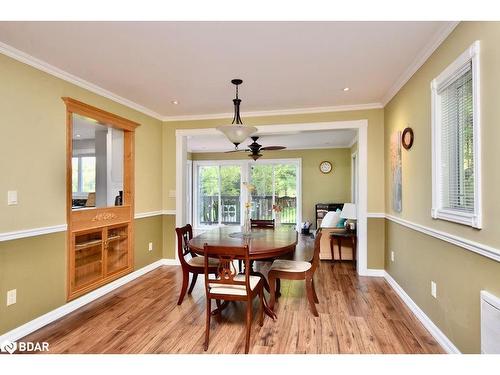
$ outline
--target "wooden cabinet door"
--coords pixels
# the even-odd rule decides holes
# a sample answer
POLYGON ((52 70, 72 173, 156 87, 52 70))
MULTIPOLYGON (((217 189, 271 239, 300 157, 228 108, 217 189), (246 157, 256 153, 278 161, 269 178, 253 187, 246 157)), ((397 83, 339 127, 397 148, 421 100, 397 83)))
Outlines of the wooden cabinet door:
POLYGON ((99 280, 103 277, 103 262, 104 248, 103 229, 95 229, 90 231, 77 232, 73 234, 74 248, 73 260, 72 290, 78 290, 99 280))
POLYGON ((107 228, 107 234, 105 244, 105 250, 106 254, 105 259, 105 275, 107 276, 123 270, 127 268, 129 264, 129 227, 128 223, 123 225, 115 226, 107 228))

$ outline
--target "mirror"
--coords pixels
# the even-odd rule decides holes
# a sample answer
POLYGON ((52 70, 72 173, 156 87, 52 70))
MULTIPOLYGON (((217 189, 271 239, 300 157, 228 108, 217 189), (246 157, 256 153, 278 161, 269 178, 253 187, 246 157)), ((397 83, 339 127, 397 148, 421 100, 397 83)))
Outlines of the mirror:
POLYGON ((103 124, 93 119, 72 113, 72 210, 79 209, 100 207, 117 206, 125 204, 123 196, 124 136, 124 131, 103 124))

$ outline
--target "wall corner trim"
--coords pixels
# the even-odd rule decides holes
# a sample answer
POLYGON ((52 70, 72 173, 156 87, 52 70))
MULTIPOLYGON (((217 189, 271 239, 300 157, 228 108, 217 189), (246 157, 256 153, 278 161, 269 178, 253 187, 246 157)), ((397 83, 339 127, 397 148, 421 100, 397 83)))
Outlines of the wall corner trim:
POLYGON ((27 229, 15 231, 7 232, 0 233, 0 242, 19 239, 30 237, 38 236, 52 233, 63 232, 67 230, 67 225, 65 224, 43 227, 27 229))
POLYGON ((159 210, 160 211, 153 211, 140 213, 136 213, 134 216, 134 219, 139 219, 156 216, 162 215, 163 211, 159 210))
POLYGON ((392 215, 386 214, 386 219, 406 227, 430 236, 450 243, 457 246, 494 260, 500 263, 500 249, 497 249, 490 246, 472 241, 465 238, 454 235, 415 223, 409 221, 392 215))
POLYGON ((63 317, 97 299, 157 268, 164 265, 174 265, 178 264, 176 260, 168 259, 161 259, 144 267, 134 271, 95 290, 63 305, 12 330, 7 332, 0 336, 0 342, 9 341, 14 342, 43 327, 63 317))
POLYGON ((420 321, 424 326, 448 354, 462 354, 459 350, 451 341, 432 321, 425 313, 411 298, 397 282, 392 277, 389 273, 385 271, 384 278, 393 289, 420 321))

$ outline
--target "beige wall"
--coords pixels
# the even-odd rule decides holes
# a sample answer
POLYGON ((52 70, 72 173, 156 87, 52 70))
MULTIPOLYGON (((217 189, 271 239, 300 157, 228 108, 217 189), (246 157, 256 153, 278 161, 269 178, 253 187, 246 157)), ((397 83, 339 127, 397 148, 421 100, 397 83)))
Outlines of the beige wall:
MULTIPOLYGON (((412 222, 491 246, 500 249, 500 237, 498 233, 500 222, 500 197, 497 191, 500 184, 500 170, 497 165, 500 158, 500 149, 497 144, 500 137, 500 107, 498 103, 498 83, 500 79, 500 24, 491 22, 462 22, 385 108, 386 180, 386 212, 412 222), (431 184, 431 119, 430 82, 476 40, 481 40, 481 86, 482 150, 483 230, 478 230, 465 226, 431 218, 432 193, 431 184), (403 150, 402 160, 403 180, 403 210, 401 214, 393 213, 391 206, 390 160, 388 147, 391 134, 397 130, 401 130, 410 125, 415 132, 415 141, 412 150, 403 150)), ((389 222, 386 235, 386 269, 459 349, 466 352, 479 352, 479 293, 482 288, 500 295, 500 264, 490 259, 389 222), (437 281, 438 299, 430 298, 430 280, 437 281), (391 251, 395 251, 395 263, 387 259, 391 251)))
POLYGON ((66 129, 65 106, 60 97, 68 96, 142 124, 136 131, 136 176, 135 180, 136 196, 136 212, 156 211, 162 209, 161 180, 162 165, 161 148, 162 122, 71 84, 0 54, 0 111, 1 115, 0 160, 0 168, 2 175, 0 182, 0 196, 6 197, 7 190, 17 190, 19 202, 18 206, 8 206, 5 198, 0 198, 0 232, 4 232, 63 224, 66 222, 66 179, 66 129))
MULTIPOLYGON (((350 150, 346 148, 337 148, 333 149, 297 150, 267 151, 263 154, 262 159, 272 159, 301 158, 302 162, 302 221, 308 220, 315 223, 315 218, 314 207, 316 203, 342 203, 350 201, 351 172, 350 157, 350 150), (319 164, 325 160, 332 162, 333 166, 333 172, 326 174, 321 173, 319 169, 319 164)), ((247 153, 236 153, 232 154, 220 153, 192 153, 192 160, 248 160, 247 153)))

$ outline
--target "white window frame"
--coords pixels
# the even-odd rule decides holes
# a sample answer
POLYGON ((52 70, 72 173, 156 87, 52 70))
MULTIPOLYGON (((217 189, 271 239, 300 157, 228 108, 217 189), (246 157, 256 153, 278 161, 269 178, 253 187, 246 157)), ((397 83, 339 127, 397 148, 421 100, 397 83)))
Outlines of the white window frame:
MULTIPOLYGON (((285 158, 283 159, 261 159, 257 162, 248 160, 196 160, 192 162, 193 183, 192 194, 192 210, 195 229, 204 230, 224 225, 225 224, 211 225, 201 225, 199 221, 198 208, 199 193, 198 188, 198 166, 219 166, 228 165, 241 167, 241 183, 250 181, 250 168, 254 163, 263 164, 293 164, 297 166, 296 184, 297 202, 297 207, 296 211, 297 219, 297 227, 299 227, 302 219, 302 158, 285 158)), ((245 204, 250 198, 247 189, 241 187, 240 212, 240 222, 243 223, 244 218, 245 204)))
POLYGON ((452 63, 437 77, 431 81, 431 101, 432 131, 432 205, 431 216, 435 219, 440 219, 470 226, 479 229, 482 227, 482 209, 481 176, 480 103, 480 62, 479 57, 480 45, 479 41, 476 41, 452 63), (437 90, 444 84, 455 79, 463 67, 471 62, 472 78, 473 126, 474 176, 474 212, 468 213, 443 207, 441 178, 442 174, 441 163, 442 157, 441 130, 441 101, 437 90))
MULTIPOLYGON (((73 158, 77 158, 78 160, 78 191, 76 192, 72 192, 72 195, 73 199, 86 199, 88 196, 89 192, 83 192, 82 189, 83 185, 82 170, 82 158, 87 157, 92 157, 96 158, 96 154, 86 153, 75 155, 71 157, 73 158)), ((96 162, 97 163, 97 159, 96 162)), ((96 165, 97 168, 97 164, 96 165)))

